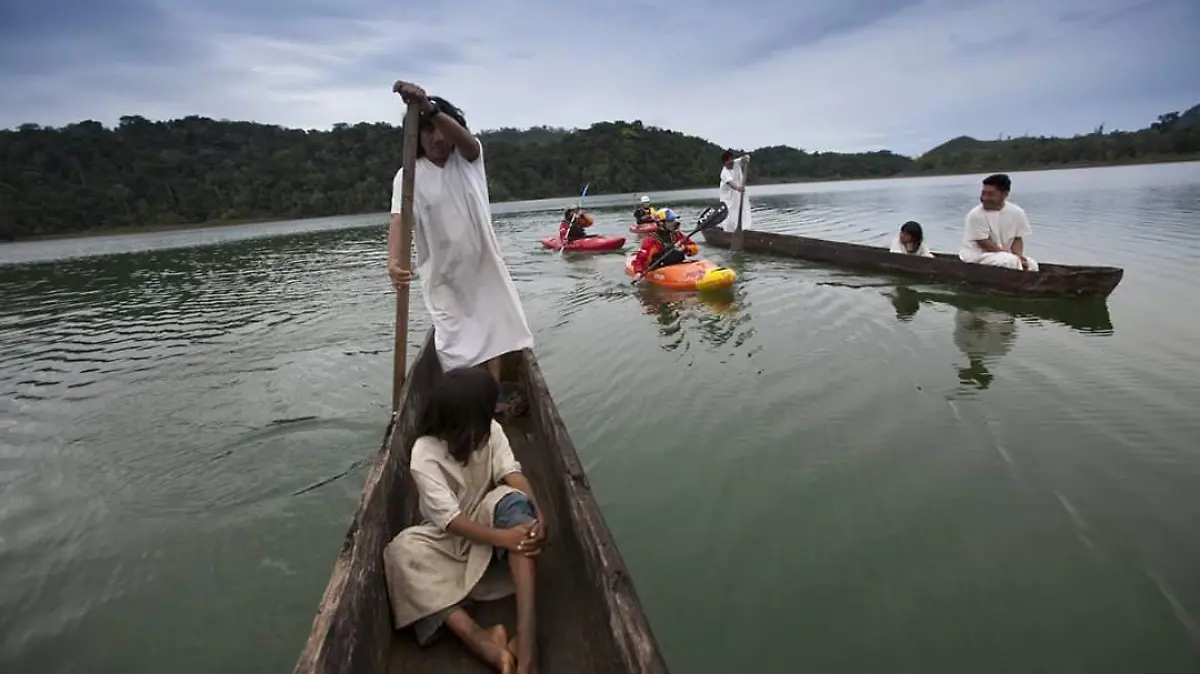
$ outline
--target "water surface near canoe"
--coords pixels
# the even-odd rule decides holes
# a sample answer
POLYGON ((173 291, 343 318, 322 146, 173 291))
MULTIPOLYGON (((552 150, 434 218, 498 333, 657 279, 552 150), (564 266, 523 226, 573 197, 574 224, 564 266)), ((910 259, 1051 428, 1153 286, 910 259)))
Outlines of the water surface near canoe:
MULTIPOLYGON (((798 262, 705 249, 742 275, 732 298, 703 301, 629 289, 618 255, 564 258, 538 248, 563 200, 497 207, 497 229, 538 338, 538 355, 674 672, 1195 672, 1200 666, 1200 303, 1195 262, 1200 255, 1200 163, 1109 169, 1016 174, 1014 200, 1029 211, 1035 232, 1028 249, 1040 261, 1122 265, 1126 277, 1106 304, 1090 308, 1052 302, 996 302, 798 262)), ((25 674, 289 671, 301 646, 387 419, 393 302, 384 280, 381 215, 0 246, 0 670, 25 674)), ((883 245, 906 218, 922 221, 933 249, 956 250, 963 214, 975 202, 979 176, 765 187, 754 195, 756 228, 883 245)), ((629 207, 601 197, 597 231, 624 231, 629 207)), ((706 190, 672 196, 690 219, 713 194, 706 190)), ((428 325, 414 296, 413 345, 428 325)))

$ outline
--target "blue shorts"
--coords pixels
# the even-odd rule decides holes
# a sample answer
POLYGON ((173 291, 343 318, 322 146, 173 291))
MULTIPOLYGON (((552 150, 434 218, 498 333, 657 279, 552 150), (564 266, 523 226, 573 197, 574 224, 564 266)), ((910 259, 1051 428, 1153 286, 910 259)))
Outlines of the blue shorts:
MULTIPOLYGON (((495 506, 493 512, 493 528, 506 529, 529 523, 536 519, 533 507, 527 496, 517 491, 503 497, 495 506)), ((423 647, 429 645, 439 633, 448 616, 461 605, 457 604, 417 620, 413 625, 418 645, 423 647)), ((508 551, 502 548, 494 548, 492 564, 506 564, 508 551)))

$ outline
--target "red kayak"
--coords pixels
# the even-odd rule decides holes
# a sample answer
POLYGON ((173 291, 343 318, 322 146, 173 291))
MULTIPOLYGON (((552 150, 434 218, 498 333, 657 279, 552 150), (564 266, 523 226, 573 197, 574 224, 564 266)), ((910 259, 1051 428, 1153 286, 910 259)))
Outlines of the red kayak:
POLYGON ((656 226, 654 223, 644 223, 642 224, 635 224, 631 226, 629 231, 636 234, 649 234, 655 232, 656 226))
MULTIPOLYGON (((593 235, 583 238, 568 242, 564 249, 569 252, 601 252, 619 250, 625 245, 626 237, 614 237, 593 235)), ((557 236, 550 236, 540 240, 544 247, 549 249, 558 250, 563 247, 561 239, 557 236)))

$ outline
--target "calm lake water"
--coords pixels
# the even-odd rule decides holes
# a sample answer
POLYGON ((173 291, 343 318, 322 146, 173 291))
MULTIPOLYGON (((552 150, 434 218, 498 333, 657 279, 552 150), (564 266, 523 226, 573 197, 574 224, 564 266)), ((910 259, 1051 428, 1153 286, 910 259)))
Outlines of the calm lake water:
MULTIPOLYGON (((919 672, 1192 673, 1200 671, 1200 412, 1200 163, 1014 174, 1014 200, 1029 211, 1035 232, 1026 249, 1039 261, 1121 265, 1126 277, 1105 305, 994 301, 799 262, 706 249, 704 255, 740 270, 731 298, 705 299, 629 289, 620 255, 566 258, 539 249, 564 200, 497 206, 496 226, 538 340, 537 352, 673 672, 919 672)), ((289 672, 302 646, 388 415, 393 299, 385 278, 382 215, 0 246, 0 670, 7 674, 289 672)), ((753 194, 756 228, 883 245, 905 219, 922 221, 933 249, 957 250, 964 213, 976 202, 979 176, 764 187, 753 194)), ((598 232, 626 231, 632 197, 597 198, 598 232)), ((664 195, 691 220, 716 189, 664 195)), ((414 293, 413 351, 428 325, 414 293)))

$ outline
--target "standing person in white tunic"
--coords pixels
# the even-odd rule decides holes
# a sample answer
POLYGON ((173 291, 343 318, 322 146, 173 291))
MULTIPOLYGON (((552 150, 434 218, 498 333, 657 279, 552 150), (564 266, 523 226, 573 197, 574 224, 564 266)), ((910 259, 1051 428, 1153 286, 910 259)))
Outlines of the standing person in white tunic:
POLYGON ((1024 238, 1032 234, 1029 221, 1023 209, 1014 203, 1008 202, 1007 198, 1011 190, 1011 180, 1007 174, 993 174, 982 181, 980 203, 966 215, 964 236, 959 256, 962 261, 1019 270, 1038 271, 1038 263, 1024 254, 1024 238))
MULTIPOLYGON (((726 232, 733 232, 737 229, 739 208, 745 189, 745 174, 744 167, 751 157, 747 154, 735 158, 734 153, 726 149, 721 158, 723 167, 720 175, 719 194, 719 199, 727 207, 729 215, 725 221, 724 228, 726 232)), ((743 230, 751 228, 751 206, 749 197, 745 196, 744 205, 742 205, 741 226, 743 230)))
MULTIPOLYGON (((500 355, 533 347, 533 337, 492 226, 488 188, 481 143, 468 131, 462 112, 442 98, 427 96, 421 86, 398 80, 393 87, 406 103, 416 101, 421 107, 419 142, 415 168, 412 230, 416 253, 416 276, 421 282, 423 297, 435 330, 434 345, 443 370, 484 365, 496 381, 500 381, 500 355)), ((403 168, 395 173, 388 239, 388 272, 397 288, 409 282, 414 274, 399 267, 403 168)), ((497 413, 505 407, 497 401, 497 413)))

